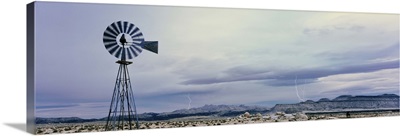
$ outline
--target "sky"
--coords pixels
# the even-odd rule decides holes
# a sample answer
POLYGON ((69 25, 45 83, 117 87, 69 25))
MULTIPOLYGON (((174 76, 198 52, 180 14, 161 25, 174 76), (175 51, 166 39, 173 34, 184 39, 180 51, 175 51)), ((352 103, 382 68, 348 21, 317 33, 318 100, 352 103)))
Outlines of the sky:
POLYGON ((111 23, 118 21, 128 21, 139 27, 146 41, 159 41, 159 54, 143 51, 129 66, 138 112, 164 112, 212 104, 273 106, 278 103, 295 103, 306 100, 317 100, 321 98, 334 98, 340 95, 377 95, 386 93, 399 94, 399 14, 389 14, 299 11, 185 7, 124 5, 59 3, 38 2, 36 6, 35 27, 36 47, 35 51, 36 73, 36 117, 65 117, 98 118, 107 116, 109 106, 118 68, 117 59, 105 49, 102 39, 104 31, 111 23))

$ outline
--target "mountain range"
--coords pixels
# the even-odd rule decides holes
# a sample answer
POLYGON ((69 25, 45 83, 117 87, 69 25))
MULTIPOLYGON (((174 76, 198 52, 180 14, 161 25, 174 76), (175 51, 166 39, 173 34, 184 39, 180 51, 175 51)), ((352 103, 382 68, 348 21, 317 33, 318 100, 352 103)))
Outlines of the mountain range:
MULTIPOLYGON (((195 108, 185 109, 176 110, 171 112, 155 113, 151 112, 147 113, 138 114, 138 119, 141 121, 147 121, 166 120, 179 118, 199 116, 220 117, 224 117, 237 116, 245 112, 254 113, 264 113, 268 112, 270 108, 258 106, 233 105, 203 105, 205 106, 195 108)), ((87 122, 102 121, 106 121, 107 117, 102 118, 98 119, 83 119, 76 117, 70 117, 50 118, 46 118, 36 117, 36 124, 59 123, 76 123, 87 122)))
MULTIPOLYGON (((302 102, 294 104, 276 104, 274 107, 270 108, 262 106, 231 105, 205 105, 201 107, 187 109, 183 109, 177 110, 171 112, 155 113, 146 113, 138 114, 139 121, 147 121, 166 120, 179 118, 200 116, 217 117, 232 117, 240 115, 247 111, 252 114, 259 113, 264 114, 278 112, 293 113, 307 111, 335 111, 357 109, 383 109, 392 108, 399 109, 399 96, 395 94, 382 94, 384 95, 370 96, 359 96, 343 95, 335 98, 331 100, 327 98, 321 98, 320 100, 316 101, 309 100, 302 102)), ((83 119, 76 117, 47 118, 46 118, 36 117, 36 124, 59 123, 77 123, 99 121, 106 121, 107 117, 102 118, 98 119, 83 119)))
POLYGON ((387 109, 392 108, 399 109, 399 96, 394 94, 382 94, 384 95, 370 96, 359 96, 343 95, 330 100, 326 98, 323 98, 317 101, 307 100, 307 101, 294 104, 278 104, 271 109, 271 112, 278 112, 293 113, 307 111, 332 111, 349 110, 378 109, 387 109))

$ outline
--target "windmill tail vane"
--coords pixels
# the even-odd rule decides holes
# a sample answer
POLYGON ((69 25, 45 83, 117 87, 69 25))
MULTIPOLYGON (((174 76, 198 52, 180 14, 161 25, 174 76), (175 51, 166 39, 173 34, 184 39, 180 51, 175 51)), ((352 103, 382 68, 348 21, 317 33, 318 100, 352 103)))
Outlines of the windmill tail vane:
POLYGON ((150 51, 154 53, 158 54, 158 41, 144 41, 144 43, 140 46, 144 49, 150 51))
POLYGON ((113 130, 126 129, 130 129, 134 128, 139 129, 139 122, 137 114, 136 104, 131 82, 129 71, 127 66, 133 62, 129 61, 126 61, 138 56, 142 51, 143 49, 154 53, 158 54, 158 41, 144 41, 143 35, 140 31, 138 27, 133 24, 126 21, 119 21, 113 23, 106 28, 103 35, 103 42, 107 51, 112 55, 119 59, 117 62, 119 66, 112 96, 106 124, 105 129, 106 131, 113 130))

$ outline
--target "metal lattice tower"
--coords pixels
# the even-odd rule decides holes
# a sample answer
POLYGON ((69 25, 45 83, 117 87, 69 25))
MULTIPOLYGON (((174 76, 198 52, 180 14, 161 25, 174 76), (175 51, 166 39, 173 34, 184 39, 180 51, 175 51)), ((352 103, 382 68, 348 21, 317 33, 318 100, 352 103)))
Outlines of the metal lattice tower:
POLYGON ((126 60, 135 58, 141 53, 143 48, 144 49, 158 54, 158 41, 144 41, 143 35, 137 27, 131 23, 124 21, 113 22, 110 26, 109 25, 106 29, 103 36, 103 40, 105 47, 109 53, 119 59, 116 63, 118 63, 119 67, 113 92, 109 111, 105 128, 106 131, 113 130, 125 129, 126 126, 128 129, 132 129, 134 124, 138 130, 139 128, 139 123, 134 95, 131 83, 130 76, 128 69, 128 65, 132 64, 132 62, 126 60))
POLYGON ((136 123, 135 124, 137 129, 139 128, 139 124, 137 114, 136 106, 133 92, 130 79, 128 68, 127 66, 133 62, 125 61, 121 60, 116 62, 121 65, 119 65, 119 67, 116 80, 109 111, 107 119, 107 121, 105 129, 108 130, 112 130, 123 129, 127 122, 130 130, 131 128, 132 130, 132 121, 133 119, 136 123))

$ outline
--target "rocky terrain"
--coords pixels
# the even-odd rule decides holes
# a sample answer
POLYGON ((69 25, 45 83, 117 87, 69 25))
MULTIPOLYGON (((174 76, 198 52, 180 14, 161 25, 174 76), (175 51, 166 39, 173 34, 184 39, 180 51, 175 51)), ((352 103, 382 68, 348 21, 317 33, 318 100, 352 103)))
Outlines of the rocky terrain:
MULTIPOLYGON (((233 105, 207 105, 196 108, 176 110, 172 112, 156 113, 147 113, 139 114, 140 125, 138 129, 169 128, 207 126, 245 124, 253 123, 276 122, 300 121, 311 120, 321 120, 345 118, 359 118, 368 117, 391 116, 399 116, 399 96, 392 94, 385 94, 376 96, 357 96, 343 95, 331 100, 324 98, 317 101, 307 101, 295 104, 278 104, 271 109, 266 107, 241 105, 237 106, 233 105)), ((104 131, 106 118, 96 119, 84 119, 73 117, 68 118, 36 118, 37 128, 37 134, 65 133, 92 132, 104 131)), ((128 129, 128 124, 124 124, 124 129, 128 129)), ((136 128, 134 123, 132 128, 136 128)))
MULTIPOLYGON (((301 121, 314 120, 325 120, 345 118, 377 117, 382 116, 396 116, 400 115, 398 110, 392 111, 393 110, 381 111, 357 112, 353 112, 346 116, 347 113, 342 113, 338 112, 334 113, 329 113, 307 114, 301 112, 297 113, 288 114, 283 112, 277 112, 273 114, 267 114, 263 115, 260 113, 253 114, 246 112, 238 116, 233 117, 215 118, 199 117, 195 119, 191 118, 190 119, 186 118, 162 121, 144 121, 140 122, 139 130, 140 129, 171 128, 188 127, 214 126, 223 125, 249 124, 254 123, 281 122, 301 121)), ((96 121, 98 122, 76 123, 66 123, 44 124, 38 124, 36 133, 39 134, 66 133, 91 132, 99 132, 104 131, 105 121, 96 121)), ((124 129, 128 131, 128 124, 125 124, 124 129)), ((136 128, 135 124, 132 124, 134 129, 136 128)))
MULTIPOLYGON (((279 112, 275 114, 267 115, 263 115, 260 113, 252 114, 248 112, 245 112, 240 115, 234 117, 216 118, 198 117, 197 119, 189 118, 191 119, 185 118, 177 119, 165 121, 144 121, 140 122, 140 126, 139 129, 169 128, 190 127, 207 126, 228 125, 245 124, 254 123, 273 122, 296 121, 304 120, 308 120, 307 115, 299 113, 295 114, 286 114, 282 112, 279 112)), ((37 134, 67 133, 88 132, 97 132, 104 131, 105 121, 99 122, 77 123, 69 123, 47 124, 42 124, 38 125, 37 130, 37 134)), ((128 124, 125 124, 124 129, 129 129, 128 124)), ((133 122, 133 128, 137 128, 133 122)))

